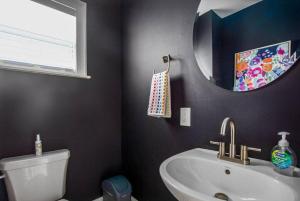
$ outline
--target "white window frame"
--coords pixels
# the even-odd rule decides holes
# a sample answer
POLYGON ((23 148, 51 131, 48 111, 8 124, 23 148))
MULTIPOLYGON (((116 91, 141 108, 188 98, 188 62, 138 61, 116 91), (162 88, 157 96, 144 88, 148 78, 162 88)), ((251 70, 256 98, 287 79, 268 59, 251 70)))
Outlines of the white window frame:
POLYGON ((61 70, 50 69, 46 68, 42 68, 42 66, 36 65, 37 67, 22 66, 22 64, 13 64, 0 62, 0 68, 3 69, 18 71, 29 72, 34 73, 55 75, 79 78, 89 79, 92 77, 87 75, 87 55, 86 32, 86 13, 87 8, 86 3, 79 0, 30 0, 35 2, 61 11, 75 16, 76 18, 76 59, 77 67, 76 72, 68 72, 61 70))

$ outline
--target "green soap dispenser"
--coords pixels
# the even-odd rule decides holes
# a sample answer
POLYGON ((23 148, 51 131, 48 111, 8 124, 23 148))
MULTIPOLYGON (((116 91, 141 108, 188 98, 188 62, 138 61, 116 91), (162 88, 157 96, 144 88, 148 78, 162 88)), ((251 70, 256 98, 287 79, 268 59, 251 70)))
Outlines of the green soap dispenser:
POLYGON ((285 137, 291 133, 285 132, 279 132, 278 135, 282 136, 282 138, 278 143, 272 150, 271 156, 271 160, 274 167, 274 170, 279 173, 288 176, 294 176, 294 170, 297 164, 297 160, 295 152, 293 151, 289 145, 289 143, 285 137))

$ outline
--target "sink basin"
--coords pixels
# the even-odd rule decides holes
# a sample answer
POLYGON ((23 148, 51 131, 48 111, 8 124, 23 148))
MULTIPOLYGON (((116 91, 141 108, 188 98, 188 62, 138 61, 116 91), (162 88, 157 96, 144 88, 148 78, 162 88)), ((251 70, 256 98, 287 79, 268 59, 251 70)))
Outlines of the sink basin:
MULTIPOLYGON (((251 159, 251 165, 245 166, 221 160, 217 158, 217 152, 204 149, 194 149, 189 151, 176 155, 164 161, 160 167, 160 174, 165 184, 171 193, 180 201, 218 201, 222 200, 235 201, 300 201, 300 177, 291 177, 280 175, 274 171, 270 162, 256 159, 251 159)), ((296 173, 299 174, 299 169, 296 169, 296 173)))

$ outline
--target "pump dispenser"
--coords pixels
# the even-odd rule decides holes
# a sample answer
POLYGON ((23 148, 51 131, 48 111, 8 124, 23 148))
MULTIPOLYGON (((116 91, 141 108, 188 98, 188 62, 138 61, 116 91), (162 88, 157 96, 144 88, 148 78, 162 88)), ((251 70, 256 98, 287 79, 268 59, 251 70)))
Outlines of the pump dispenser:
POLYGON ((278 135, 282 136, 282 138, 278 143, 279 146, 282 147, 289 147, 289 143, 286 138, 287 135, 290 135, 290 133, 286 132, 279 132, 278 135))
POLYGON ((278 135, 280 135, 282 138, 278 143, 272 150, 271 156, 271 160, 274 167, 274 170, 279 173, 288 176, 293 176, 294 174, 294 170, 297 164, 297 159, 295 153, 291 148, 289 145, 289 143, 286 138, 287 135, 291 134, 287 132, 279 132, 278 135))

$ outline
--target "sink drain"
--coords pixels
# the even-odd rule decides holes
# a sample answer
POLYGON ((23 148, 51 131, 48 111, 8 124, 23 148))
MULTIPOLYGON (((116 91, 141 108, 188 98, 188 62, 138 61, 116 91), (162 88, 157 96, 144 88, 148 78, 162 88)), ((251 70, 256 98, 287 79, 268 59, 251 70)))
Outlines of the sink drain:
POLYGON ((222 200, 229 201, 229 198, 226 194, 222 193, 217 193, 213 196, 216 198, 222 200))

